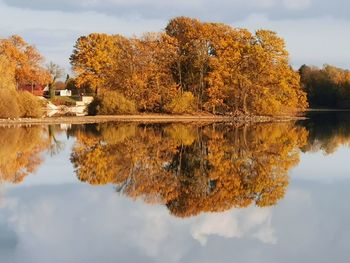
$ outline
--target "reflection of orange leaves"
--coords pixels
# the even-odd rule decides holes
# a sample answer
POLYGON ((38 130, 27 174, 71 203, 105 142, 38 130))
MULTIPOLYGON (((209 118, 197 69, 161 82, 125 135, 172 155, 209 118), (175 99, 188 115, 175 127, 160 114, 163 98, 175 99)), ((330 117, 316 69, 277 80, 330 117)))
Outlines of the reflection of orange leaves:
POLYGON ((40 127, 33 127, 31 128, 0 128, 0 145, 3 145, 0 149, 0 170, 1 180, 6 182, 17 183, 21 182, 27 174, 33 173, 42 162, 41 153, 49 147, 48 140, 44 136, 44 129, 40 127))
POLYGON ((253 204, 260 206, 273 205, 284 196, 288 183, 288 170, 299 162, 299 147, 303 146, 307 138, 307 132, 291 123, 280 123, 259 125, 252 127, 245 126, 238 128, 221 125, 199 127, 182 125, 168 125, 164 127, 154 126, 130 129, 127 125, 107 126, 101 126, 101 135, 93 137, 79 134, 77 143, 73 150, 72 159, 79 179, 92 184, 115 184, 117 190, 132 198, 141 198, 147 202, 154 203, 166 204, 172 214, 182 217, 197 215, 202 212, 213 212, 224 211, 234 207, 240 208, 253 204), (124 135, 126 130, 134 131, 122 140, 112 140, 107 138, 117 138, 120 131, 124 135), (190 143, 184 143, 191 137, 190 143), (103 136, 108 133, 108 137, 103 136))

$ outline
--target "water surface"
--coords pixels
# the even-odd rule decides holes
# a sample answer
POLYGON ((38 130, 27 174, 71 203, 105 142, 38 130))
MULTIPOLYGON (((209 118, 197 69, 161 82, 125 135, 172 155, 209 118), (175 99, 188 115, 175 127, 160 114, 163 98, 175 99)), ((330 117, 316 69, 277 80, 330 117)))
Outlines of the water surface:
POLYGON ((347 202, 350 185, 349 147, 350 137, 349 114, 340 112, 327 113, 312 113, 309 120, 296 123, 280 123, 238 127, 232 124, 148 124, 122 123, 87 125, 65 125, 0 128, 0 167, 1 183, 0 210, 0 262, 230 262, 347 262, 350 237, 350 209, 347 202))

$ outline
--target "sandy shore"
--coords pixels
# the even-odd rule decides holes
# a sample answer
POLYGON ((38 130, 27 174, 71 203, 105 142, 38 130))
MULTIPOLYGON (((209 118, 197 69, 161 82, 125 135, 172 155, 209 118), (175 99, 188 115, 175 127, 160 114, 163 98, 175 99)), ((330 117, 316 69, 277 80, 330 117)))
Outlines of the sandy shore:
POLYGON ((136 115, 127 115, 105 116, 73 116, 55 117, 33 118, 5 119, 0 119, 0 124, 1 126, 22 124, 20 125, 49 124, 77 124, 94 123, 117 122, 133 122, 154 123, 177 122, 230 122, 245 123, 243 122, 251 123, 285 121, 290 121, 304 119, 304 117, 300 117, 278 116, 274 117, 266 116, 225 116, 204 114, 202 115, 175 115, 153 114, 140 114, 136 115))

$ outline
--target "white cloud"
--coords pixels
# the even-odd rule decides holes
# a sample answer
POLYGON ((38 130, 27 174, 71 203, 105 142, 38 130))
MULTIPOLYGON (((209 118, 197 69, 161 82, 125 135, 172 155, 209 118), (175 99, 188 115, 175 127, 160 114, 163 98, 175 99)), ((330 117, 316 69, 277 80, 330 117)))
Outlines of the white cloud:
POLYGON ((285 39, 286 45, 290 55, 293 66, 298 67, 304 64, 311 64, 321 66, 326 63, 341 67, 350 68, 350 53, 346 51, 350 45, 350 36, 346 33, 350 25, 350 21, 341 19, 337 19, 329 17, 295 19, 271 20, 266 16, 259 14, 253 14, 245 19, 232 24, 233 26, 246 27, 253 31, 259 29, 264 28, 276 31, 279 35, 285 39))
POLYGON ((333 64, 342 67, 350 67, 350 53, 346 51, 350 45, 350 38, 346 32, 350 26, 350 20, 342 14, 349 2, 343 2, 338 0, 338 4, 322 1, 315 7, 316 1, 306 0, 271 0, 223 1, 219 3, 210 1, 175 1, 167 2, 155 0, 147 2, 137 0, 127 1, 117 0, 103 1, 99 0, 86 2, 81 0, 71 1, 45 1, 41 0, 29 1, 9 1, 7 6, 0 0, 0 35, 5 36, 13 34, 23 35, 30 42, 36 44, 40 51, 46 56, 48 61, 53 61, 69 69, 69 58, 76 40, 80 36, 95 32, 117 33, 127 35, 140 34, 144 32, 162 30, 171 16, 184 15, 199 17, 205 20, 211 20, 229 23, 234 26, 247 27, 252 30, 262 28, 274 30, 286 40, 287 48, 290 52, 292 64, 297 67, 303 64, 314 64, 320 66, 325 63, 333 64), (34 4, 40 6, 29 9, 19 8, 34 4), (43 10, 45 6, 52 11, 43 10), (318 8, 329 12, 320 12, 318 8), (74 5, 70 9, 68 5, 74 5), (148 15, 149 11, 154 13, 148 15), (87 7, 87 3, 92 7, 87 7))
POLYGON ((295 10, 302 10, 306 9, 310 7, 312 3, 312 0, 283 0, 283 2, 284 6, 288 9, 295 10))

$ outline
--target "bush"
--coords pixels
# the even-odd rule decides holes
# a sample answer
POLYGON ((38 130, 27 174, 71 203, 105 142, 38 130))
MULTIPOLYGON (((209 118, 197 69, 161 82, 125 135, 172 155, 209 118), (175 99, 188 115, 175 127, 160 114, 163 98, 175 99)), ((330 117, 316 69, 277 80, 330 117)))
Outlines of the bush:
POLYGON ((18 100, 20 111, 20 116, 23 117, 32 117, 36 118, 44 116, 43 115, 43 106, 39 98, 26 91, 22 92, 18 92, 18 100))
POLYGON ((10 89, 0 89, 0 118, 8 118, 31 117, 41 117, 43 114, 43 106, 40 100, 36 97, 28 92, 18 92, 14 90, 10 89))
POLYGON ((89 109, 89 114, 97 115, 108 115, 129 114, 133 114, 137 112, 137 109, 135 104, 133 101, 129 100, 123 96, 123 95, 118 92, 114 91, 108 91, 103 94, 103 95, 98 98, 97 98, 90 104, 89 109))
POLYGON ((185 92, 181 95, 179 95, 174 98, 170 103, 165 106, 166 111, 173 113, 181 114, 186 113, 192 113, 196 111, 195 104, 195 99, 192 93, 190 92, 185 92))
POLYGON ((16 118, 20 117, 20 109, 18 101, 18 94, 15 90, 9 89, 0 89, 0 118, 16 118))
POLYGON ((54 96, 54 97, 50 99, 51 103, 52 103, 57 106, 62 106, 62 105, 70 107, 68 106, 74 106, 76 105, 76 101, 73 99, 69 97, 54 96))

